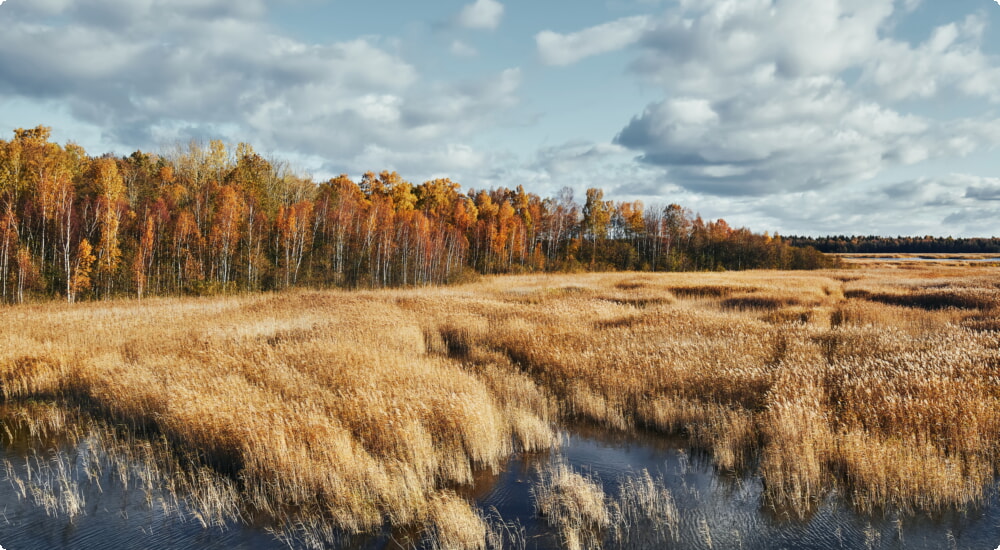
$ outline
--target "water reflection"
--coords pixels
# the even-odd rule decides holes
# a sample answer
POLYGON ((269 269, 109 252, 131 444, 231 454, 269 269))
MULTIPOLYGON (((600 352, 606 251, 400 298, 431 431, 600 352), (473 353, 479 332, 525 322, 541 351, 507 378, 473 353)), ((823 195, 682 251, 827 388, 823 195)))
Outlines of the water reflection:
MULTIPOLYGON (((552 461, 564 460, 578 471, 598 476, 610 497, 614 497, 621 478, 645 470, 662 479, 670 490, 681 517, 675 548, 688 549, 704 548, 825 550, 862 548, 883 549, 994 549, 1000 542, 1000 514, 995 490, 982 508, 934 515, 859 517, 839 495, 831 495, 805 520, 765 505, 761 480, 747 473, 717 472, 708 457, 688 450, 683 440, 646 433, 625 434, 584 426, 574 426, 560 449, 554 452, 514 456, 500 472, 478 472, 475 483, 461 493, 476 502, 486 515, 498 516, 523 528, 527 549, 558 549, 557 534, 535 515, 530 490, 538 481, 538 471, 552 461)), ((7 549, 170 548, 268 549, 288 547, 261 523, 205 528, 182 513, 170 512, 163 495, 152 495, 135 483, 125 485, 105 467, 97 478, 86 475, 87 438, 63 451, 77 474, 77 489, 85 510, 73 518, 51 514, 6 481, 0 483, 0 545, 7 549)), ((341 539, 334 547, 356 549, 400 549, 416 547, 422 535, 416 530, 388 530, 379 536, 341 539)), ((11 463, 15 474, 33 461, 44 463, 56 456, 29 442, 25 433, 1 437, 3 459, 11 463)))

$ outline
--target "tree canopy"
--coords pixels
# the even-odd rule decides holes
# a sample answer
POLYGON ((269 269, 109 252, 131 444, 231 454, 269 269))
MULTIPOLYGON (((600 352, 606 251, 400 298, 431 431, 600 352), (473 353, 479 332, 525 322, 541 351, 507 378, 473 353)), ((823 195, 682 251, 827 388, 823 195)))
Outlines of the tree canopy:
POLYGON ((50 128, 16 129, 12 141, 0 140, 0 301, 21 302, 26 295, 97 299, 116 296, 277 289, 298 285, 368 287, 448 283, 474 272, 485 274, 567 270, 708 270, 761 268, 804 269, 828 266, 830 261, 814 249, 793 247, 784 239, 733 228, 723 220, 707 221, 678 205, 646 206, 639 202, 607 201, 601 189, 587 189, 583 206, 575 202, 573 190, 566 187, 554 197, 541 197, 522 188, 467 189, 446 178, 414 185, 395 172, 366 172, 357 183, 345 174, 320 183, 293 173, 282 163, 260 156, 249 144, 193 143, 162 155, 137 151, 126 157, 88 156, 80 146, 50 142, 50 128))

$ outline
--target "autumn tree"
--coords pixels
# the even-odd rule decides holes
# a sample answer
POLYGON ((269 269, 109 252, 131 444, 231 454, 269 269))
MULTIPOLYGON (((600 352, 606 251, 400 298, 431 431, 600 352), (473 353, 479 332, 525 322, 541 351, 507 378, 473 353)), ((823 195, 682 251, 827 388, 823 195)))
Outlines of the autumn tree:
POLYGON ((245 229, 243 233, 243 249, 247 288, 259 288, 261 273, 266 261, 264 247, 270 222, 275 217, 282 202, 280 195, 281 179, 270 162, 255 152, 249 144, 241 143, 237 146, 237 161, 224 180, 241 194, 245 207, 245 229))
POLYGON ((155 220, 152 216, 148 216, 145 221, 140 238, 139 245, 132 264, 132 271, 136 286, 136 297, 141 300, 143 296, 147 281, 147 276, 150 266, 150 262, 153 257, 153 250, 155 242, 155 220))
POLYGON ((99 233, 96 254, 96 274, 100 283, 100 287, 104 294, 110 294, 114 275, 121 258, 121 249, 119 243, 119 232, 124 205, 121 203, 125 193, 125 185, 114 159, 109 157, 103 157, 94 161, 89 176, 93 191, 97 225, 99 233))
POLYGON ((80 293, 89 290, 92 284, 91 275, 93 265, 96 259, 92 252, 92 247, 86 239, 82 239, 78 245, 74 263, 71 270, 68 300, 71 303, 75 301, 80 293))
POLYGON ((277 222, 280 246, 283 252, 284 286, 289 287, 298 282, 298 276, 304 258, 312 242, 312 223, 314 204, 309 201, 301 201, 287 208, 283 206, 279 209, 277 222))
POLYGON ((240 237, 246 213, 246 204, 241 195, 230 185, 219 188, 216 208, 212 221, 209 238, 209 244, 213 261, 213 271, 218 281, 225 285, 230 282, 232 274, 233 260, 240 237))
POLYGON ((591 243, 590 266, 594 266, 596 260, 598 245, 608 236, 608 228, 611 217, 611 203, 603 200, 603 190, 595 188, 589 188, 586 192, 586 200, 583 210, 582 227, 583 233, 591 243))

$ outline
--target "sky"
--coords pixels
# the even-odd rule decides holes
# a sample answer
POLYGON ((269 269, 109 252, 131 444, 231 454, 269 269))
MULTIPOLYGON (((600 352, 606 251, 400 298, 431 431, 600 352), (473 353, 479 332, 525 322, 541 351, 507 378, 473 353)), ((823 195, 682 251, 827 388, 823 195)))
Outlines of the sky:
POLYGON ((647 205, 681 204, 709 218, 783 235, 855 234, 965 236, 1000 236, 1000 0, 461 0, 455 1, 181 0, 0 0, 0 131, 10 140, 16 127, 52 126, 55 141, 80 143, 90 154, 168 151, 190 140, 243 142, 319 181, 344 172, 356 178, 366 171, 394 170, 413 183, 446 176, 467 188, 517 187, 548 197, 569 186, 581 202, 588 187, 602 187, 608 200, 640 200, 647 205))

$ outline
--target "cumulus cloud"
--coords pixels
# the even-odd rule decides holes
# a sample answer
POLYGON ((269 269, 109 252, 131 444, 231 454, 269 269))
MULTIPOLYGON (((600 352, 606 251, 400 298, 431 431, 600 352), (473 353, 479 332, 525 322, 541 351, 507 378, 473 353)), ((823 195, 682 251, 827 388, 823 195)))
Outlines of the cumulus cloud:
POLYGON ((889 169, 944 157, 962 157, 1000 143, 995 120, 943 120, 895 108, 891 101, 915 95, 930 96, 949 86, 967 94, 988 97, 1000 90, 1000 76, 977 42, 983 27, 977 16, 938 29, 916 49, 883 36, 897 6, 892 0, 828 2, 824 0, 748 0, 737 2, 681 1, 680 6, 648 21, 637 43, 640 47, 631 69, 645 81, 661 87, 665 98, 650 104, 620 131, 614 142, 638 153, 641 161, 668 169, 673 181, 690 190, 720 196, 761 196, 839 187, 874 178, 889 169), (867 94, 873 86, 887 90, 881 94, 867 94), (848 70, 863 77, 848 78, 848 70))
POLYGON ((516 105, 521 73, 516 68, 476 81, 455 83, 427 81, 412 64, 374 37, 310 44, 275 32, 262 18, 267 8, 262 0, 234 3, 217 0, 41 0, 11 3, 0 38, 0 94, 37 100, 53 99, 65 103, 76 120, 106 129, 108 139, 132 147, 154 147, 165 140, 205 137, 250 141, 262 148, 345 158, 359 156, 369 147, 391 148, 406 152, 458 140, 491 123, 505 109, 516 105), (112 31, 104 19, 86 14, 93 12, 114 13, 117 18, 112 31))
POLYGON ((647 16, 632 16, 592 27, 571 34, 561 34, 548 30, 538 33, 535 38, 539 53, 544 63, 551 65, 569 65, 591 56, 618 50, 638 42, 647 29, 651 19, 647 16))
POLYGON ((924 160, 930 156, 957 152, 933 146, 929 132, 931 122, 913 115, 904 115, 860 98, 848 91, 840 81, 826 77, 813 77, 789 82, 776 80, 772 85, 745 89, 741 94, 713 100, 694 97, 672 98, 649 106, 626 126, 616 138, 616 143, 641 152, 643 161, 670 167, 674 176, 689 188, 721 195, 763 195, 780 192, 808 190, 874 176, 889 164, 910 164, 924 160))
POLYGON ((475 29, 496 29, 500 25, 504 12, 504 5, 494 0, 476 0, 474 3, 466 5, 459 13, 456 20, 459 25, 466 28, 475 29))
POLYGON ((634 68, 646 77, 662 79, 678 76, 675 71, 681 70, 685 81, 698 76, 699 67, 720 77, 751 73, 763 65, 772 65, 779 76, 788 77, 823 75, 843 70, 865 60, 879 39, 879 32, 893 12, 893 0, 848 0, 837 2, 822 0, 746 0, 718 2, 683 1, 680 9, 665 12, 642 37, 644 52, 634 68))
POLYGON ((936 28, 925 42, 915 47, 906 42, 889 39, 882 40, 873 51, 870 62, 865 66, 863 78, 875 86, 891 100, 900 100, 914 98, 929 98, 948 91, 956 91, 965 95, 982 97, 994 102, 1000 102, 1000 68, 982 51, 981 41, 985 26, 982 15, 973 14, 960 23, 951 23, 936 28))

